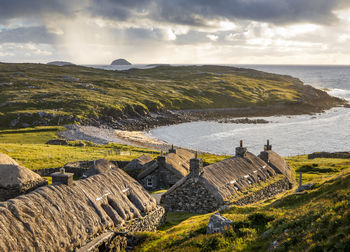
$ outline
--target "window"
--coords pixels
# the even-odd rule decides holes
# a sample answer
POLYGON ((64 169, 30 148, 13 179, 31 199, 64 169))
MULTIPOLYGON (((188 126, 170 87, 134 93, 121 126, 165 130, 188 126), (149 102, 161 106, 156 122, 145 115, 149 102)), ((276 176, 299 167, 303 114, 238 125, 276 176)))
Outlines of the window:
POLYGON ((147 187, 153 187, 153 178, 147 178, 146 181, 147 187))

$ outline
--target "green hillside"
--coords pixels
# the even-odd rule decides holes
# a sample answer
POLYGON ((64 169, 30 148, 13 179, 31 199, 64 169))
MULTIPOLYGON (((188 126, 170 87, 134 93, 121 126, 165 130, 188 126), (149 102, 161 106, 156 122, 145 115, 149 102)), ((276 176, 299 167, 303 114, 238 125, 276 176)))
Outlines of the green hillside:
POLYGON ((311 182, 315 183, 314 189, 300 193, 288 192, 274 199, 242 207, 235 206, 220 213, 233 221, 233 230, 224 234, 206 234, 206 229, 211 214, 200 215, 185 213, 169 213, 166 222, 156 233, 147 232, 138 233, 141 242, 134 251, 272 251, 350 251, 350 164, 348 159, 321 159, 307 160, 307 156, 298 156, 287 159, 294 171, 306 166, 316 167, 303 174, 307 177, 304 183, 311 182))
POLYGON ((166 109, 176 110, 185 109, 241 107, 254 106, 258 105, 263 106, 284 103, 301 103, 322 108, 326 108, 342 103, 337 99, 333 99, 324 92, 305 86, 297 79, 287 76, 266 73, 253 70, 219 66, 161 66, 151 69, 133 69, 126 71, 109 71, 79 66, 57 66, 37 64, 10 64, 0 63, 0 127, 4 128, 13 127, 24 127, 40 125, 60 125, 76 122, 85 122, 90 119, 98 120, 102 118, 106 120, 135 117, 139 117, 149 113, 166 109))

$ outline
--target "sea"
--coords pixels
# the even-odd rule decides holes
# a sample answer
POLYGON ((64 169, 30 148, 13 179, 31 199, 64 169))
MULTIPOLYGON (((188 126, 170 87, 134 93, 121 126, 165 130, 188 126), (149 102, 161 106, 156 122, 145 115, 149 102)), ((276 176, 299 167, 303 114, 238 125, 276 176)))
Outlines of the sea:
MULTIPOLYGON (((350 108, 338 107, 324 112, 311 115, 256 117, 269 121, 269 124, 246 124, 220 123, 216 121, 199 121, 159 127, 146 133, 152 137, 180 147, 218 154, 233 155, 241 139, 250 152, 257 154, 261 152, 268 138, 275 151, 284 156, 300 155, 323 151, 331 152, 342 151, 350 151, 350 108)), ((290 75, 298 78, 307 84, 317 88, 325 89, 330 95, 340 97, 350 101, 350 66, 300 65, 229 65, 231 66, 254 69, 267 72, 279 74, 290 75)), ((153 66, 141 65, 134 66, 93 66, 110 70, 126 70, 132 67, 143 68, 148 68, 153 66)))

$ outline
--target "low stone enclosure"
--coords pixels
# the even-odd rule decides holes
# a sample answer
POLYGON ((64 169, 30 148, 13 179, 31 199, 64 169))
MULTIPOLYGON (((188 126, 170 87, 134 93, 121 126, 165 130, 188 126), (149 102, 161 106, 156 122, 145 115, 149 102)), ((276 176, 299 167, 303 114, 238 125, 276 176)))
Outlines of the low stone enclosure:
POLYGON ((164 208, 156 204, 156 202, 141 185, 122 170, 117 168, 88 178, 72 182, 70 186, 63 184, 40 187, 32 192, 7 201, 0 204, 0 251, 96 251, 100 247, 121 249, 125 249, 127 239, 121 233, 136 231, 153 231, 162 223, 164 216, 164 208))
POLYGON ((236 156, 208 166, 204 167, 201 159, 194 158, 190 160, 190 174, 179 181, 165 193, 161 197, 160 203, 169 212, 180 211, 199 213, 205 213, 212 212, 223 206, 232 204, 241 205, 252 203, 271 197, 286 190, 291 189, 293 182, 290 175, 290 169, 287 163, 276 153, 272 151, 272 146, 268 143, 264 146, 264 150, 258 157, 247 151, 241 140, 241 146, 236 148, 236 156))
POLYGON ((15 160, 4 154, 0 153, 0 202, 16 197, 19 195, 27 193, 41 186, 47 185, 47 180, 41 177, 35 173, 24 167, 19 165, 15 160))
POLYGON ((316 152, 308 155, 308 159, 323 158, 337 158, 346 159, 350 159, 350 152, 336 152, 332 153, 328 152, 316 152))

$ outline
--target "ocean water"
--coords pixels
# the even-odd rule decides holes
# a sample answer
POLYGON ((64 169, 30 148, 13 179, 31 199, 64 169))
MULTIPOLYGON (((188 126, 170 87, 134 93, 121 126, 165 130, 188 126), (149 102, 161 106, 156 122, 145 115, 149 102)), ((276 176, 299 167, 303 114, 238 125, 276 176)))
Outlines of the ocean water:
MULTIPOLYGON (((350 108, 334 108, 324 113, 313 115, 259 117, 271 122, 267 124, 230 124, 220 123, 213 121, 201 121, 161 127, 151 130, 148 134, 153 137, 178 146, 219 154, 234 154, 235 148, 239 144, 239 140, 243 140, 245 145, 249 151, 257 154, 261 151, 267 139, 270 139, 273 149, 284 156, 312 153, 318 151, 350 151, 350 108)), ((304 83, 319 88, 326 88, 329 94, 335 96, 350 100, 350 66, 297 66, 253 65, 232 65, 239 67, 250 68, 268 72, 290 75, 301 79, 304 83)))

